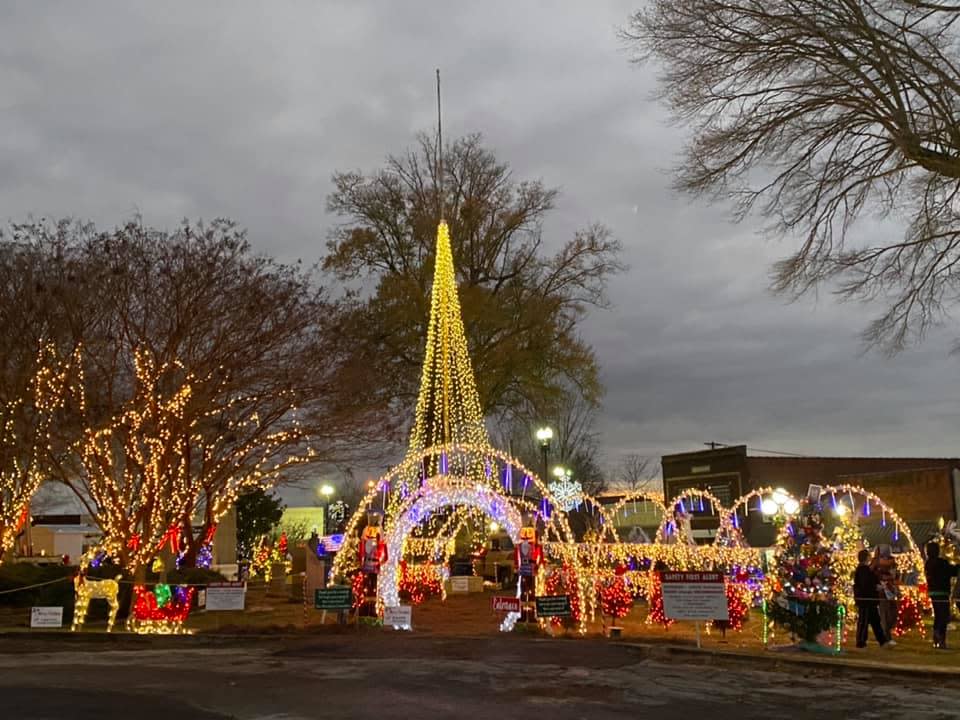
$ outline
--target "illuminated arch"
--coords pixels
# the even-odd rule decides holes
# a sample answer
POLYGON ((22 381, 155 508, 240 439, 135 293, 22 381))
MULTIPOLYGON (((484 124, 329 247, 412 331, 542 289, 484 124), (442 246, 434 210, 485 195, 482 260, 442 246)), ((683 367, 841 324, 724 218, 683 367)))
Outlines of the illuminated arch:
POLYGON ((736 499, 732 506, 721 514, 720 527, 714 540, 714 545, 721 545, 724 533, 731 535, 738 535, 742 539, 743 547, 750 547, 740 527, 740 516, 741 508, 745 519, 751 511, 750 502, 755 499, 757 503, 756 512, 762 516, 762 511, 760 505, 765 497, 772 496, 774 492, 780 492, 792 500, 797 500, 792 494, 780 488, 774 488, 772 485, 754 489, 736 499))
POLYGON ((593 496, 584 493, 582 496, 582 505, 590 516, 595 509, 600 519, 599 541, 604 543, 604 536, 608 534, 610 543, 620 543, 621 539, 615 525, 614 518, 600 501, 593 496))
MULTIPOLYGON (((824 510, 835 509, 843 503, 853 518, 868 517, 877 512, 881 514, 881 525, 894 524, 893 539, 895 543, 899 541, 901 534, 906 543, 905 559, 911 568, 908 574, 915 575, 917 583, 900 585, 901 598, 922 606, 927 600, 919 590, 925 583, 924 562, 908 526, 895 510, 874 493, 859 486, 847 484, 825 486, 821 491, 819 504, 824 510)), ((847 607, 846 622, 848 626, 854 622, 853 572, 857 564, 856 551, 847 548, 833 551, 831 558, 831 566, 841 583, 835 586, 834 592, 838 601, 847 607)), ((799 513, 788 516, 788 520, 777 534, 777 563, 791 524, 799 513)), ((898 568, 903 575, 907 568, 902 565, 898 568)), ((862 530, 858 527, 860 540, 864 540, 862 530)))
MULTIPOLYGON (((441 476, 428 479, 413 498, 408 500, 403 508, 396 513, 384 532, 388 558, 382 566, 378 580, 378 598, 384 607, 393 607, 400 604, 398 571, 406 538, 415 527, 431 514, 449 507, 469 507, 477 510, 499 523, 514 543, 520 543, 520 530, 523 524, 523 514, 511 498, 494 488, 462 479, 441 476)), ((500 629, 510 631, 518 618, 519 613, 509 613, 500 629)), ((578 598, 582 608, 584 599, 583 587, 578 587, 578 598)), ((516 597, 520 595, 519 581, 516 588, 516 597)), ((583 618, 580 625, 585 630, 583 618)))
MULTIPOLYGON (((355 563, 359 539, 358 534, 360 524, 370 510, 384 511, 384 526, 388 525, 392 517, 398 517, 419 493, 413 492, 400 502, 392 505, 386 501, 393 490, 392 485, 402 478, 407 478, 421 467, 446 464, 450 466, 483 467, 482 480, 476 480, 477 484, 500 492, 520 489, 521 497, 517 499, 523 504, 526 489, 532 487, 543 499, 537 509, 547 531, 555 533, 561 542, 573 542, 574 538, 566 517, 546 484, 532 471, 506 453, 486 445, 461 444, 428 448, 421 453, 409 456, 382 476, 364 496, 344 530, 344 543, 330 571, 330 578, 335 580, 344 578, 351 566, 355 563), (501 472, 507 476, 506 480, 501 479, 501 472), (381 500, 381 508, 376 506, 381 500)), ((442 474, 438 477, 456 477, 456 473, 442 474)))
POLYGON ((837 497, 846 495, 851 498, 853 506, 851 510, 855 513, 863 513, 863 517, 869 517, 873 512, 878 510, 881 514, 881 526, 885 526, 890 522, 894 523, 893 538, 895 542, 899 540, 901 532, 906 541, 907 547, 907 553, 914 568, 919 573, 920 583, 924 582, 923 559, 919 549, 906 522, 897 514, 895 510, 884 501, 876 494, 861 487, 848 484, 840 484, 833 486, 826 486, 821 493, 821 503, 826 496, 831 496, 831 506, 837 497), (863 504, 858 508, 853 496, 858 496, 863 499, 863 504))
MULTIPOLYGON (((726 511, 722 502, 710 491, 693 488, 688 488, 671 499, 669 503, 665 503, 665 514, 657 531, 655 542, 659 544, 665 543, 667 537, 671 532, 670 526, 674 523, 670 508, 678 506, 685 509, 685 500, 691 500, 699 503, 701 511, 705 500, 709 503, 713 515, 721 517, 726 511)), ((692 543, 694 538, 690 537, 688 544, 692 543)), ((680 529, 673 528, 677 533, 680 529)))
POLYGON ((652 505, 660 514, 660 526, 667 518, 669 513, 663 501, 663 493, 641 490, 631 492, 625 495, 608 510, 612 522, 615 526, 619 512, 625 511, 624 520, 629 515, 626 509, 627 505, 631 503, 635 505, 638 500, 645 503, 645 505, 652 505))

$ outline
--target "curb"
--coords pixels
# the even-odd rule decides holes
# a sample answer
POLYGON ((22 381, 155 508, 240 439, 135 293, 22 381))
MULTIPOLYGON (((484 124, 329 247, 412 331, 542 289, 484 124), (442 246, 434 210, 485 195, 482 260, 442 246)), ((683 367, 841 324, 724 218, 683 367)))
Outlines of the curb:
POLYGON ((935 681, 945 678, 960 678, 960 666, 953 668, 923 665, 901 665, 890 663, 877 663, 841 658, 829 659, 806 654, 793 655, 768 651, 761 654, 710 649, 700 649, 680 645, 619 642, 614 644, 653 660, 680 659, 701 664, 721 664, 747 666, 761 670, 794 671, 800 668, 832 675, 861 676, 865 673, 895 673, 901 676, 935 681))

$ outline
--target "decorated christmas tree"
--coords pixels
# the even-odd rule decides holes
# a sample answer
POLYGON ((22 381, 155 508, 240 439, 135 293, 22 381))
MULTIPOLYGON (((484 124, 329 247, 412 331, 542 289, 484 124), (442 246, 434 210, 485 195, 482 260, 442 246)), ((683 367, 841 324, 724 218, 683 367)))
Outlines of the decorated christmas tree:
MULTIPOLYGON (((835 579, 834 594, 838 602, 844 605, 848 617, 855 617, 855 604, 853 590, 853 576, 859 563, 858 554, 864 548, 868 549, 858 522, 858 514, 852 510, 846 510, 839 515, 839 522, 833 533, 830 558, 831 568, 835 579)), ((842 503, 837 507, 846 508, 842 503)))
POLYGON ((836 576, 831 566, 832 545, 824 536, 819 505, 806 500, 801 506, 799 512, 784 525, 778 537, 774 571, 771 578, 767 613, 776 622, 808 642, 814 642, 819 634, 834 625, 837 619, 838 605, 835 592, 836 576))

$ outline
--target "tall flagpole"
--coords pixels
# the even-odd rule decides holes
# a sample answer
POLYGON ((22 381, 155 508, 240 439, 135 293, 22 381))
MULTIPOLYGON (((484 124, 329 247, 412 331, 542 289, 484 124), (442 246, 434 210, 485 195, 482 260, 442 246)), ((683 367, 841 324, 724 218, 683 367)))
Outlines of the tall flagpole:
POLYGON ((442 125, 441 106, 440 70, 437 67, 436 72, 437 102, 437 150, 438 166, 437 171, 438 179, 440 222, 444 222, 445 218, 444 174, 443 157, 442 125))

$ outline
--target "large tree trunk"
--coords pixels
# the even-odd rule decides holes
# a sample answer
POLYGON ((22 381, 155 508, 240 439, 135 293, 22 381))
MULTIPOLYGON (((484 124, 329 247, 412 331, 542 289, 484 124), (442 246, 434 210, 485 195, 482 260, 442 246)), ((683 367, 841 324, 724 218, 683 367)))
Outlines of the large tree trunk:
POLYGON ((183 529, 184 543, 183 549, 184 553, 180 560, 180 567, 196 567, 197 558, 202 542, 203 536, 194 537, 192 522, 190 518, 186 517, 182 525, 183 529))

